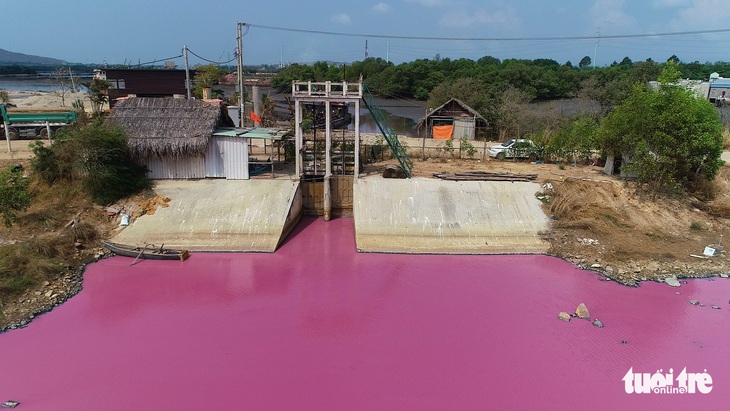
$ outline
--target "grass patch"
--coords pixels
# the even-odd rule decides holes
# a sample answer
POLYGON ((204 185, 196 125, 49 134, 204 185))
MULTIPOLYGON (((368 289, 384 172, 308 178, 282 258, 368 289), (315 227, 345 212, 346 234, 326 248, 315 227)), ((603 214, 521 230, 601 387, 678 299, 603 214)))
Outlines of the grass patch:
POLYGON ((690 224, 690 230, 695 232, 704 231, 705 227, 703 223, 695 221, 690 224))
POLYGON ((549 206, 550 213, 556 216, 556 227, 560 228, 583 229, 596 233, 604 233, 617 228, 628 228, 633 227, 624 210, 616 204, 614 191, 618 189, 612 186, 610 190, 597 190, 595 183, 578 180, 567 180, 559 184, 554 184, 554 190, 551 194, 549 206))
POLYGON ((0 247, 0 300, 17 295, 45 281, 51 281, 66 272, 63 264, 59 261, 46 255, 58 254, 58 250, 52 246, 37 240, 30 243, 7 245, 0 247))

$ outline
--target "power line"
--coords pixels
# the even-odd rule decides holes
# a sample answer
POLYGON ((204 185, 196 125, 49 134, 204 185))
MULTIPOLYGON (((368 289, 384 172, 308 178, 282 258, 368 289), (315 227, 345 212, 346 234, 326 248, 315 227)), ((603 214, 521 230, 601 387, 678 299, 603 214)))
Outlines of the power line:
POLYGON ((145 65, 153 64, 159 62, 173 60, 184 56, 181 54, 176 56, 168 58, 155 60, 153 61, 142 63, 136 64, 138 65, 130 66, 131 67, 135 67, 133 66, 139 67, 145 65))
POLYGON ((265 29, 302 33, 330 35, 336 36, 351 37, 362 37, 392 39, 419 40, 434 41, 543 41, 566 40, 585 40, 608 39, 633 38, 646 38, 708 34, 729 33, 730 29, 720 29, 673 32, 645 33, 617 35, 601 35, 597 34, 586 36, 567 36, 545 37, 486 37, 482 38, 476 37, 443 37, 409 36, 374 34, 353 33, 335 32, 272 26, 247 23, 244 26, 265 29))
POLYGON ((188 49, 188 52, 192 54, 202 60, 210 63, 224 65, 222 64, 227 64, 237 59, 237 57, 235 57, 227 61, 215 61, 204 58, 197 54, 192 51, 193 50, 188 49))

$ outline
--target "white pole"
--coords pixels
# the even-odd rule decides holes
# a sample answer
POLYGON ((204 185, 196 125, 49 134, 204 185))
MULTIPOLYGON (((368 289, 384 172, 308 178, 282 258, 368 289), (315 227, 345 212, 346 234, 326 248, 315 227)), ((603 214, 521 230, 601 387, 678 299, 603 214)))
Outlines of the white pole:
POLYGON ((4 128, 7 144, 9 154, 10 153, 12 153, 11 142, 9 132, 9 128, 7 124, 6 123, 4 128))
POLYGON ((186 77, 186 83, 187 99, 190 100, 191 98, 191 89, 190 74, 189 70, 188 49, 186 45, 185 45, 183 50, 184 52, 185 67, 186 77))

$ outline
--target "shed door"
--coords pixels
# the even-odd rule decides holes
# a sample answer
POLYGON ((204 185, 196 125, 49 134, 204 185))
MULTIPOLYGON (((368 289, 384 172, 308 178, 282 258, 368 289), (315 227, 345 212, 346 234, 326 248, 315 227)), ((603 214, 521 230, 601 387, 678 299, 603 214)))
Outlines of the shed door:
POLYGON ((466 118, 462 119, 455 119, 454 124, 454 133, 453 138, 458 140, 465 139, 463 138, 471 140, 475 138, 475 122, 474 118, 466 118))

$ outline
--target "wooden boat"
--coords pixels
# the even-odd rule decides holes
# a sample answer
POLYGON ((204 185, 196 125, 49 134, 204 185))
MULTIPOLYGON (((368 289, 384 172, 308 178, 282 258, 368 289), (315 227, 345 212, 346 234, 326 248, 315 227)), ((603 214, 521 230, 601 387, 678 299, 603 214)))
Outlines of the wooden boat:
POLYGON ((115 254, 125 256, 132 257, 136 259, 169 260, 178 260, 182 261, 186 260, 189 256, 188 250, 167 249, 162 246, 158 247, 151 244, 145 245, 144 247, 114 243, 103 241, 104 246, 115 254))

